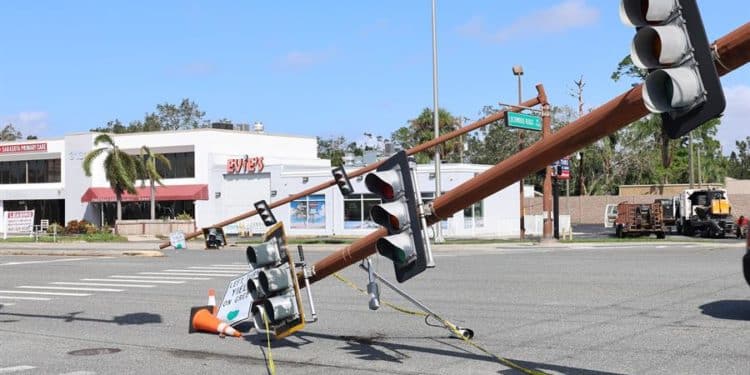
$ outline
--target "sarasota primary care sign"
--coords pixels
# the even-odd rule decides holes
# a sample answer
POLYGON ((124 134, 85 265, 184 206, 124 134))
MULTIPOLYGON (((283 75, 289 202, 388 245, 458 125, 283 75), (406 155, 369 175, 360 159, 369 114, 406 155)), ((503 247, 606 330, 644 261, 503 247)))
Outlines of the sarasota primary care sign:
POLYGON ((0 146, 0 154, 11 153, 37 152, 47 152, 47 143, 31 143, 29 144, 18 144, 4 145, 0 146))
POLYGON ((7 233, 27 233, 31 234, 33 231, 33 226, 35 210, 27 210, 25 211, 6 211, 4 214, 4 229, 3 227, 4 238, 7 238, 7 233))

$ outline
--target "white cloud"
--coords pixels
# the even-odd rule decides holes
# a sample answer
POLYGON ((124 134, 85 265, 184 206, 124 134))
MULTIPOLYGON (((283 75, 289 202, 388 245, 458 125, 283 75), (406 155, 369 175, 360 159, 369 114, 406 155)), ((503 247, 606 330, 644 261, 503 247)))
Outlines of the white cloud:
POLYGON ((0 126, 4 128, 8 124, 13 124, 14 128, 22 133, 23 138, 32 135, 39 136, 48 129, 48 124, 49 116, 47 112, 39 111, 24 111, 16 114, 4 116, 0 116, 0 126))
POLYGON ((750 135, 750 86, 746 85, 738 85, 724 88, 727 104, 725 112, 718 130, 718 137, 723 147, 724 154, 728 154, 735 149, 735 140, 743 140, 750 135))
POLYGON ((328 50, 322 51, 309 51, 305 52, 299 51, 292 51, 281 57, 277 62, 277 66, 284 69, 299 70, 305 69, 328 61, 333 55, 333 50, 328 50))
POLYGON ((478 17, 474 17, 457 29, 459 34, 492 42, 501 43, 511 39, 519 39, 564 32, 568 30, 592 25, 599 20, 600 14, 598 9, 587 4, 585 0, 567 0, 557 5, 522 16, 503 28, 493 31, 487 30, 482 19, 478 17))

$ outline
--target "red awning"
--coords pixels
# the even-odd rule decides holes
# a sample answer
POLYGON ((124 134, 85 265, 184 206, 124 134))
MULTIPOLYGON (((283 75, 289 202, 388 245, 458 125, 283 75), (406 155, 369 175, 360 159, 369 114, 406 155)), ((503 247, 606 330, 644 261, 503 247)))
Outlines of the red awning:
MULTIPOLYGON (((208 200, 208 188, 206 184, 197 184, 193 185, 184 185, 156 186, 156 192, 155 196, 157 201, 188 200, 208 200)), ((93 187, 86 190, 81 198, 81 202, 115 202, 116 200, 114 192, 110 187, 93 187)), ((136 187, 137 195, 132 195, 125 192, 122 196, 122 201, 150 201, 150 187, 136 187)))

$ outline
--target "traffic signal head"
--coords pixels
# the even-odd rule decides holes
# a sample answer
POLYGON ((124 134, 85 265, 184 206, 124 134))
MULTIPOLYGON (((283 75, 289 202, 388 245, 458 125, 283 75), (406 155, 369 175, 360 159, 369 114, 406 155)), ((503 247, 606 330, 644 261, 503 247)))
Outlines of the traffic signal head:
POLYGON ((268 204, 264 199, 260 201, 256 202, 255 201, 254 206, 257 213, 259 215, 265 226, 269 227, 277 223, 277 221, 271 210, 270 206, 268 204))
POLYGON ((354 191, 354 190, 347 174, 343 166, 340 166, 332 169, 332 174, 337 185, 342 195, 345 196, 351 195, 354 191))
POLYGON ((417 193, 410 168, 405 152, 401 151, 390 158, 378 167, 376 171, 367 175, 365 179, 365 184, 368 190, 380 197, 383 203, 376 205, 371 208, 370 214, 373 221, 385 227, 389 235, 379 239, 376 243, 376 247, 379 253, 393 261, 397 281, 403 282, 425 270, 427 265, 426 240, 419 212, 417 193))
POLYGON ((695 0, 620 0, 620 14, 622 21, 628 25, 636 27, 637 31, 631 46, 631 59, 635 65, 649 72, 643 86, 643 96, 644 104, 650 112, 661 114, 663 127, 668 136, 675 138, 683 135, 707 121, 720 115, 725 107, 725 100, 718 74, 715 68, 710 47, 695 0))
POLYGON ((253 268, 253 273, 247 283, 247 289, 249 294, 253 299, 251 311, 256 329, 262 332, 266 330, 265 318, 270 329, 277 338, 281 338, 303 328, 305 324, 304 313, 301 304, 301 297, 294 262, 287 248, 285 235, 282 223, 276 223, 265 233, 263 244, 249 246, 246 253, 248 261, 253 268))

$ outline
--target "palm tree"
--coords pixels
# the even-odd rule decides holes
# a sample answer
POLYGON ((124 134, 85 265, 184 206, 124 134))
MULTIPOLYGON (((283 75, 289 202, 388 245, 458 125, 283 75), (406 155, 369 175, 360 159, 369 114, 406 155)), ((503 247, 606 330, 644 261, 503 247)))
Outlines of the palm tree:
POLYGON ((122 207, 121 202, 123 193, 137 194, 134 184, 136 179, 139 166, 134 157, 126 153, 119 148, 108 134, 99 134, 94 141, 94 147, 101 143, 106 146, 97 148, 88 153, 83 160, 83 168, 86 176, 91 177, 91 165, 94 159, 106 152, 106 156, 104 162, 105 176, 115 194, 117 205, 117 220, 122 220, 122 207))
POLYGON ((171 164, 168 158, 167 158, 162 154, 152 152, 149 147, 143 145, 140 150, 139 168, 142 173, 139 177, 145 177, 144 180, 148 178, 150 185, 150 216, 151 220, 155 220, 155 195, 156 191, 155 182, 163 186, 162 180, 161 182, 162 177, 159 173, 156 164, 157 160, 167 167, 167 169, 171 169, 171 164))

